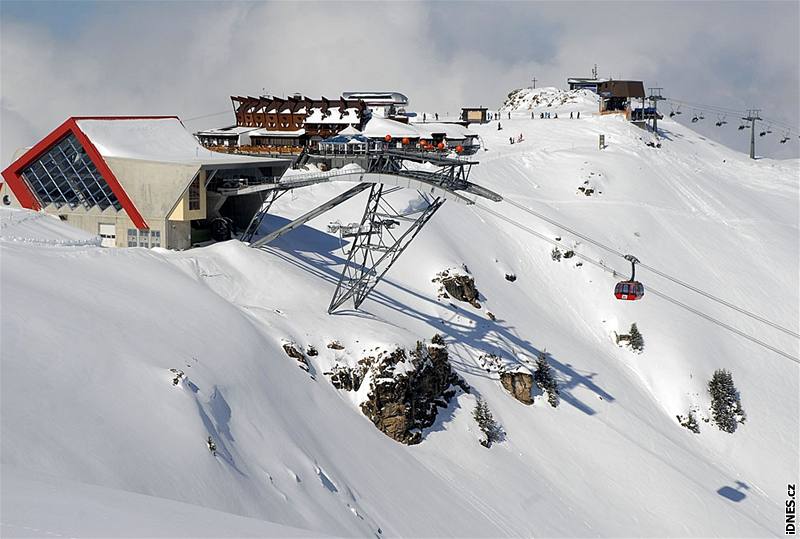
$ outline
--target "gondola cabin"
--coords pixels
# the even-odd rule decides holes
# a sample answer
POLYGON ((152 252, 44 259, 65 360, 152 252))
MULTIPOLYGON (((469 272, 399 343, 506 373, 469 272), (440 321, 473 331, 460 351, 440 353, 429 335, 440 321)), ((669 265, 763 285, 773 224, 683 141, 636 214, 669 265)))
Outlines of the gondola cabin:
POLYGON ((623 281, 618 283, 615 288, 615 297, 620 300, 638 300, 642 298, 644 294, 644 287, 639 281, 623 281))

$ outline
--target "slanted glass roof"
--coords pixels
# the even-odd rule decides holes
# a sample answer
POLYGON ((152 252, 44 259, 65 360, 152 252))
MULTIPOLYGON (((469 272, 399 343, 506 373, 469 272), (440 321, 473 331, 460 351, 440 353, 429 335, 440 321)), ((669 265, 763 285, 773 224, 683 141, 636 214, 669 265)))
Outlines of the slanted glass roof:
POLYGON ((111 189, 73 134, 69 133, 39 158, 21 171, 22 176, 32 189, 43 207, 53 203, 57 208, 67 204, 72 208, 82 205, 87 209, 98 206, 103 210, 111 206, 119 211, 123 208, 111 189))

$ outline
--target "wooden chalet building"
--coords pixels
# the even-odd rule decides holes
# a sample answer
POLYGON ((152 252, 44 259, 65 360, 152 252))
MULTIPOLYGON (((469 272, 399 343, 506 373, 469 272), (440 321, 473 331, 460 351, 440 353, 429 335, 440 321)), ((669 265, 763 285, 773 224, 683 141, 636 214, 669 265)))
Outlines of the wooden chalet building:
POLYGON ((368 108, 361 99, 328 99, 324 97, 316 99, 296 95, 285 98, 270 96, 253 97, 231 96, 236 122, 235 126, 198 132, 194 134, 203 146, 212 147, 225 146, 230 150, 235 148, 244 153, 298 153, 306 146, 337 134, 350 125, 361 129, 369 116, 368 108))
POLYGON ((599 104, 599 110, 600 114, 618 113, 623 113, 628 120, 631 120, 631 113, 633 109, 633 99, 639 99, 643 110, 646 95, 642 81, 626 80, 609 80, 598 84, 597 91, 600 97, 599 104))

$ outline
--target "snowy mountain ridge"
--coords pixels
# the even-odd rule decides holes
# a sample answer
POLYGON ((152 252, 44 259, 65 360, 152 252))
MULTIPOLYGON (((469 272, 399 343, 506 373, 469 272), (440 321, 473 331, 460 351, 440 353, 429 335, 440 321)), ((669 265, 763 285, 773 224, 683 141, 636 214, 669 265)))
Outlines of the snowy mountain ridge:
MULTIPOLYGON (((780 536, 786 483, 797 479, 798 365, 654 294, 634 303, 614 300, 612 276, 577 257, 553 260, 551 244, 478 207, 446 203, 358 311, 331 316, 325 312, 344 258, 341 239, 326 232, 327 221, 357 222, 364 201, 357 197, 261 251, 233 241, 189 251, 105 249, 65 224, 25 212, 2 211, 2 534, 23 535, 35 528, 73 536, 154 535, 212 535, 214 510, 245 518, 219 535, 474 536, 780 536), (337 365, 354 367, 368 355, 430 339, 443 334, 453 368, 472 388, 452 399, 414 447, 397 443, 379 431, 361 411, 364 393, 336 389, 325 374, 337 365), (486 358, 529 369, 544 350, 559 382, 561 404, 555 409, 537 394, 531 406, 513 399, 486 358), (748 419, 731 435, 709 423, 708 382, 716 368, 731 371, 748 419), (466 265, 480 292, 479 307, 440 296, 437 273, 466 265), (478 396, 485 400, 506 436, 487 450, 471 414, 478 396), (132 528, 134 519, 162 522, 174 502, 198 508, 182 527, 132 528), (130 520, 75 516, 84 507, 101 507, 113 490, 130 520), (644 352, 636 355, 613 340, 636 322, 644 337, 644 352), (307 352, 308 372, 283 351, 287 341, 307 352), (696 409, 701 434, 692 434, 675 417, 696 409), (208 435, 217 443, 216 457, 205 446, 208 435), (54 506, 69 507, 70 513, 52 517, 54 506), (56 485, 43 500, 41 484, 56 485), (173 368, 186 375, 175 385, 173 368)), ((579 100, 550 103, 559 120, 517 118, 474 127, 486 144, 470 179, 519 204, 485 204, 505 217, 627 277, 630 265, 551 223, 562 224, 790 329, 798 327, 798 183, 799 161, 752 161, 665 119, 662 148, 647 147, 648 134, 616 117, 594 117, 595 104, 579 100), (597 135, 605 134, 608 148, 597 150, 597 135), (581 120, 566 119, 570 110, 582 110, 581 120), (551 222, 540 220, 520 207, 545 215, 551 222)), ((643 269, 636 274, 644 283, 697 310, 798 357, 798 340, 643 269)), ((299 190, 277 202, 262 231, 271 230, 346 188, 333 182, 299 190)), ((415 203, 415 192, 393 193, 396 208, 415 203)))

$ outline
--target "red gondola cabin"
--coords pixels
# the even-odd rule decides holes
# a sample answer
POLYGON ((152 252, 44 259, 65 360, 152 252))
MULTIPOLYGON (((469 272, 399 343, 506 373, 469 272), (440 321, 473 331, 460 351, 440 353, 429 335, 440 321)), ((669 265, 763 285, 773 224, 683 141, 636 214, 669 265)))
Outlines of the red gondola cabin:
POLYGON ((622 300, 638 300, 642 298, 644 294, 644 287, 639 281, 623 281, 618 283, 615 288, 615 298, 622 300))

